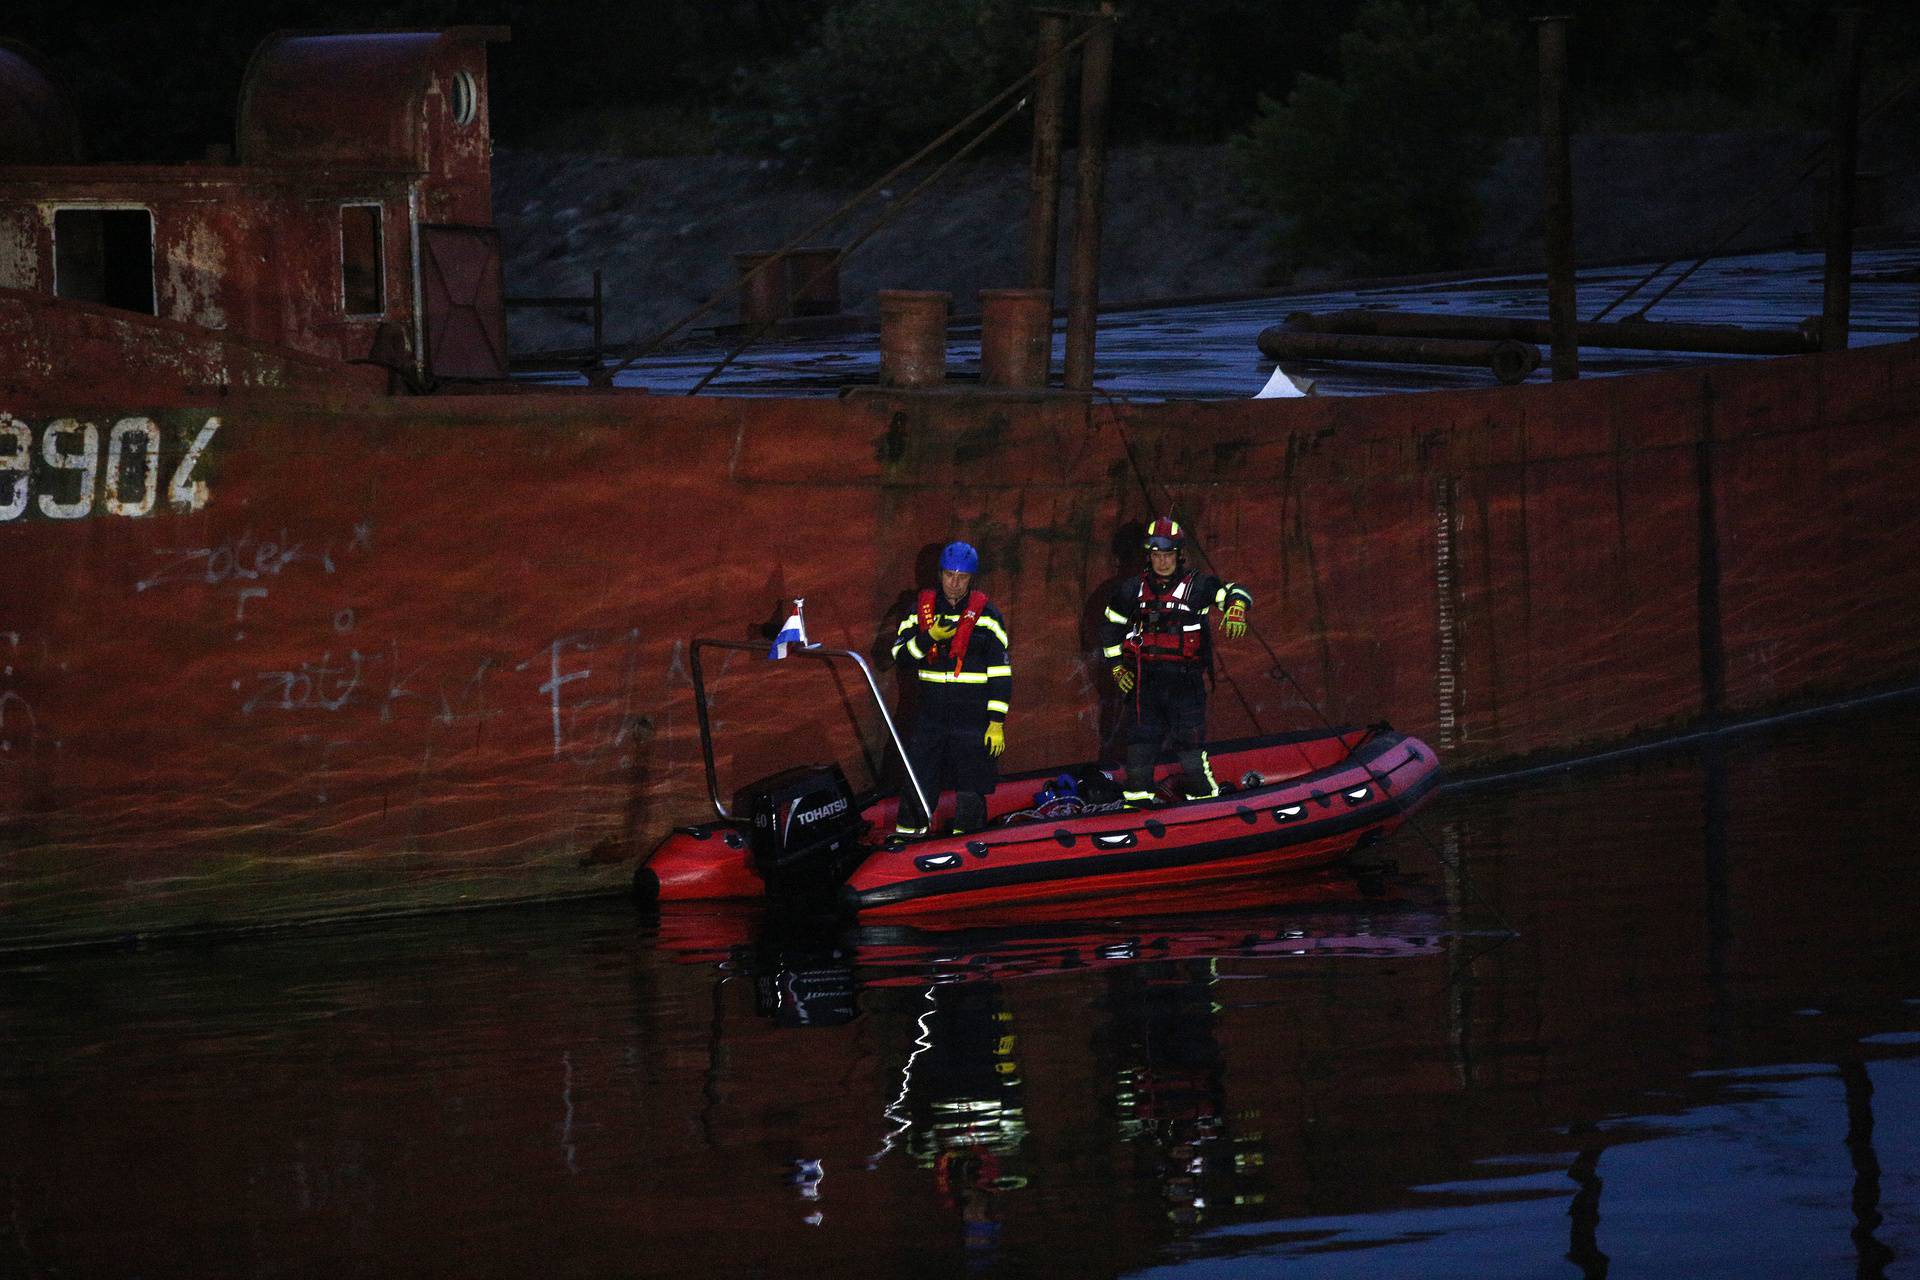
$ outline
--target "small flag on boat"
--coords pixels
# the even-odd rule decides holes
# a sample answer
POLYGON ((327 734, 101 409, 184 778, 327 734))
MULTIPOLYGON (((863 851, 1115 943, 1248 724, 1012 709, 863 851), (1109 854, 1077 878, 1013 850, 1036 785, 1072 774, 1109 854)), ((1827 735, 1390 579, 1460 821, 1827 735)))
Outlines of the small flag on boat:
POLYGON ((768 656, 769 660, 783 659, 792 647, 811 648, 806 636, 803 615, 804 598, 795 598, 793 610, 774 639, 768 656))

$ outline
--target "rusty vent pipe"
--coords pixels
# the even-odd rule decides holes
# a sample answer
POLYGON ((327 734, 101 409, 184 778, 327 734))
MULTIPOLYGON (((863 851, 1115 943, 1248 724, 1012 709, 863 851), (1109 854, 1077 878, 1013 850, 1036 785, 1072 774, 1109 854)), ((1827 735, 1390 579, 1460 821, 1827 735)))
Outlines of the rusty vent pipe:
POLYGON ((909 388, 938 386, 945 378, 946 332, 950 295, 942 291, 882 290, 876 294, 880 319, 880 361, 879 380, 882 386, 909 388))
POLYGON ((1015 388, 1044 388, 1048 382, 1052 344, 1051 290, 1043 288, 1005 288, 981 290, 981 374, 984 385, 1015 388))

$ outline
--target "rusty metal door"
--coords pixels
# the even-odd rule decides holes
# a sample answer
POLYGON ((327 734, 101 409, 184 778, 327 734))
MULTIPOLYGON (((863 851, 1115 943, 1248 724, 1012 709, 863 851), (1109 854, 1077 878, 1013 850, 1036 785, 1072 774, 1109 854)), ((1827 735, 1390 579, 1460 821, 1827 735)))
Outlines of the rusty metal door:
POLYGON ((499 234, 495 228, 447 225, 420 226, 422 292, 425 317, 427 374, 440 378, 504 378, 508 371, 499 234))

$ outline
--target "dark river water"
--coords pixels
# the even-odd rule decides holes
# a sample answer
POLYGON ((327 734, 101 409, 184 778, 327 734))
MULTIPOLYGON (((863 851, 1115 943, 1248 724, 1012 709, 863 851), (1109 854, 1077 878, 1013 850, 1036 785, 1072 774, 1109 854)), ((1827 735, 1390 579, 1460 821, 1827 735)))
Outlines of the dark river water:
POLYGON ((509 910, 183 946, 0 958, 0 1276, 1584 1276, 1920 1276, 1920 704, 1907 699, 1444 794, 1390 845, 1400 870, 1366 890, 1339 876, 1264 882, 1112 919, 1008 922, 949 932, 842 928, 702 910, 641 917, 624 904, 509 910))

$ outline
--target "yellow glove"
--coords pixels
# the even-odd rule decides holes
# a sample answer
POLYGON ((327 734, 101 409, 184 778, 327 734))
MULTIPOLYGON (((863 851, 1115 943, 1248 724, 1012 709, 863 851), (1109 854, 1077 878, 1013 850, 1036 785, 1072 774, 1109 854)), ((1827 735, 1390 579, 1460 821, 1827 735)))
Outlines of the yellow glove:
POLYGON ((1125 664, 1117 663, 1111 667, 1111 675, 1115 685, 1123 693, 1131 692, 1135 684, 1135 675, 1125 664))
POLYGON ((1245 634, 1246 627, 1244 602, 1236 600, 1224 610, 1221 629, 1224 636, 1235 640, 1245 634))
POLYGON ((984 742, 990 755, 997 758, 1003 753, 1005 746, 1004 723, 997 721, 991 721, 985 731, 984 742))
POLYGON ((948 622, 942 619, 935 619, 929 626, 928 631, 930 636, 937 642, 944 642, 953 638, 957 632, 957 622, 948 622))

